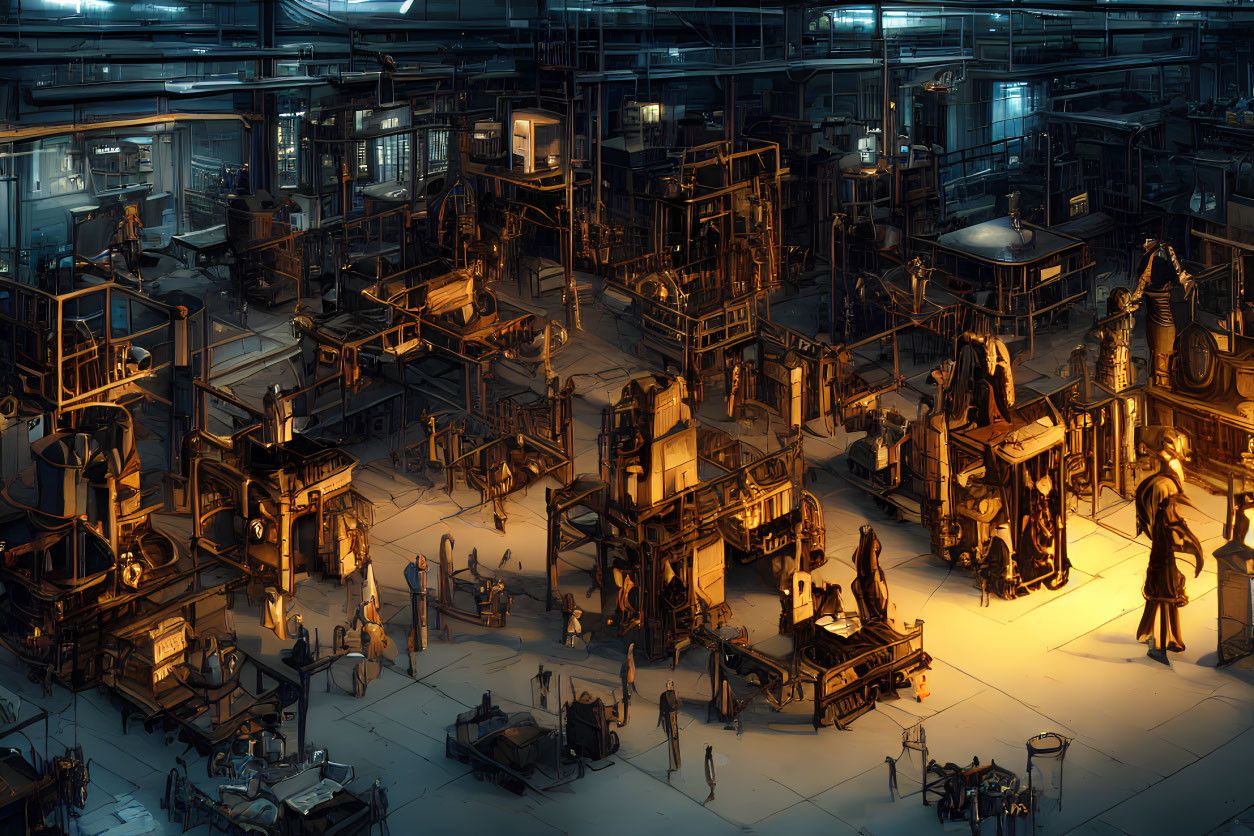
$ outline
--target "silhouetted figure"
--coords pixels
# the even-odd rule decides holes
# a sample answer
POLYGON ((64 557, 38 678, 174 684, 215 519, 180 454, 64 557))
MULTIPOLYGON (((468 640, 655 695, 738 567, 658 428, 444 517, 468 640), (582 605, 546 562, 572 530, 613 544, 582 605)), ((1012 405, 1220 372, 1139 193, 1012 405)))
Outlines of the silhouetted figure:
POLYGON ((681 701, 674 689, 673 683, 668 681, 668 689, 661 694, 659 701, 659 718, 658 725, 663 728, 666 734, 668 743, 668 769, 667 773, 668 781, 671 772, 680 770, 681 760, 679 740, 678 712, 681 701))
POLYGON ((704 768, 706 782, 709 788, 709 794, 706 800, 702 804, 705 806, 715 799, 716 775, 712 745, 707 744, 705 749, 704 768))
POLYGON ((1137 641, 1144 641, 1154 635, 1156 619, 1158 623, 1157 649, 1163 652, 1183 652, 1185 648, 1180 629, 1179 608, 1188 603, 1185 577, 1176 566, 1177 554, 1191 555, 1195 563, 1195 577, 1200 576, 1203 566, 1202 546, 1180 514, 1177 506, 1188 501, 1180 494, 1172 494, 1163 499, 1154 519, 1154 533, 1143 591, 1146 603, 1137 631, 1137 641))
POLYGON ((1152 541, 1155 528, 1155 514, 1167 497, 1174 495, 1182 495, 1184 491, 1184 441, 1175 430, 1166 430, 1163 435, 1158 453, 1159 470, 1146 478, 1138 485, 1135 496, 1136 520, 1136 534, 1145 533, 1152 541))

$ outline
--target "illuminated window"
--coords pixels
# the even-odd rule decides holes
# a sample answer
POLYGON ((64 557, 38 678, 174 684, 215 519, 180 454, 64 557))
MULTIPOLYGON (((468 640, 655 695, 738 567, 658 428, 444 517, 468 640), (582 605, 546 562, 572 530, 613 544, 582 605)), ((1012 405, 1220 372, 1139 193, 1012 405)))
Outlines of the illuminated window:
POLYGON ((30 155, 30 193, 41 197, 62 195, 82 190, 82 184, 76 157, 72 155, 69 137, 39 141, 34 146, 34 153, 30 155))
POLYGON ((992 114, 992 137, 994 141, 1024 136, 1024 117, 1029 113, 1031 106, 1031 95, 1027 82, 995 82, 993 91, 992 114))
POLYGON ((276 126, 277 136, 276 140, 278 164, 278 183, 280 187, 296 187, 298 183, 298 145, 299 115, 280 115, 276 126))
POLYGON ((1088 193, 1084 192, 1069 199, 1069 218, 1075 218, 1087 214, 1089 210, 1088 199, 1088 193))
POLYGON ((445 130, 433 130, 428 133, 427 152, 427 173, 446 171, 448 166, 448 148, 449 132, 445 130))
POLYGON ((640 116, 642 124, 654 124, 659 122, 661 118, 661 104, 642 104, 640 107, 640 116))
POLYGON ((371 140, 374 147, 374 181, 379 182, 401 182, 408 179, 409 165, 409 134, 398 134, 371 140))

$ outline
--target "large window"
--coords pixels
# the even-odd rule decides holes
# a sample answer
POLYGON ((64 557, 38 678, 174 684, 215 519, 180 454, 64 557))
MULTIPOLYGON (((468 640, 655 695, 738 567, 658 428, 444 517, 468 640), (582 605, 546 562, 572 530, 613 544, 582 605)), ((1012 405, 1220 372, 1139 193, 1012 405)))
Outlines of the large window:
POLYGON ((277 126, 278 183, 280 187, 295 187, 299 185, 298 158, 298 148, 299 120, 304 111, 280 113, 277 126))
POLYGON ((427 173, 441 172, 447 170, 448 164, 448 146, 449 132, 445 130, 432 130, 428 132, 427 153, 427 173))
POLYGON ((409 162, 409 134, 397 134, 379 138, 373 141, 375 154, 375 181, 380 182, 403 182, 408 180, 409 162))
POLYGON ((83 187, 82 178, 76 158, 71 153, 71 144, 68 136, 34 143, 30 159, 28 197, 52 197, 81 191, 83 187))
POLYGON ((994 141, 1020 137, 1024 135, 1024 118, 1031 113, 1031 92, 1026 82, 995 82, 993 91, 992 114, 992 137, 994 141))

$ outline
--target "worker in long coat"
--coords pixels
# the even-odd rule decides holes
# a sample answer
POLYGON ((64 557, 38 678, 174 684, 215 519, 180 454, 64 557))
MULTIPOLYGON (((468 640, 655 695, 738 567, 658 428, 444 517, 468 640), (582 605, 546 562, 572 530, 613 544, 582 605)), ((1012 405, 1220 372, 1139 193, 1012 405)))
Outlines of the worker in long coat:
POLYGON ((1185 577, 1176 564, 1178 554, 1190 554, 1195 562, 1195 577, 1200 576, 1203 566, 1202 550, 1200 543, 1179 513, 1178 506, 1188 502, 1182 495, 1173 494, 1164 498, 1155 516, 1154 533, 1143 591, 1146 603, 1137 631, 1137 641, 1145 641, 1154 634, 1156 622, 1159 628, 1156 646, 1161 651, 1183 652, 1186 648, 1181 635, 1178 609, 1188 603, 1185 577))
POLYGON ((706 800, 702 802, 703 806, 707 805, 715 799, 716 779, 716 771, 712 746, 707 743, 705 751, 704 768, 706 782, 709 788, 709 794, 706 800))
POLYGON ((673 683, 668 682, 668 689, 661 694, 659 701, 659 718, 658 725, 663 728, 666 734, 668 743, 668 779, 671 772, 679 770, 681 765, 679 738, 678 711, 681 701, 674 689, 673 683))
POLYGON ((1167 430, 1164 434, 1157 454, 1159 461, 1159 470, 1144 479, 1137 487, 1135 498, 1136 522, 1136 534, 1144 533, 1152 539, 1155 529, 1155 514, 1167 497, 1174 495, 1182 495, 1184 491, 1184 474, 1183 465, 1186 442, 1175 430, 1167 430))
POLYGON ((618 725, 623 727, 629 722, 631 691, 635 689, 636 667, 634 660, 634 643, 630 643, 628 647, 625 660, 620 667, 620 677, 623 693, 621 708, 621 714, 618 725))

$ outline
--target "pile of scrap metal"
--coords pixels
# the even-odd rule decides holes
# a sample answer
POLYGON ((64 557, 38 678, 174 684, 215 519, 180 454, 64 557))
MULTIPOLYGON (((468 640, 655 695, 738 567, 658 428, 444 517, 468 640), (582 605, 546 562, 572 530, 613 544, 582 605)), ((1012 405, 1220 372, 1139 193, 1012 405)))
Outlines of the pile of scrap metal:
POLYGON ((625 385, 620 401, 603 412, 600 479, 577 479, 564 489, 548 492, 549 533, 547 558, 549 609, 561 599, 558 565, 572 551, 592 542, 598 554, 588 574, 600 591, 605 630, 637 641, 653 660, 687 646, 698 626, 722 624, 731 612, 724 595, 725 558, 733 555, 740 563, 767 561, 777 584, 783 589, 792 570, 810 571, 825 561, 822 514, 817 500, 801 488, 805 464, 799 432, 791 435, 780 451, 763 455, 725 434, 696 426, 685 379, 649 375, 625 385), (716 474, 703 480, 697 473, 702 465, 716 474))
POLYGON ((0 538, 3 550, 0 640, 31 667, 76 689, 99 680, 111 641, 158 610, 187 608, 226 590, 234 580, 222 572, 212 576, 181 553, 174 540, 152 523, 151 515, 160 505, 144 505, 152 493, 143 486, 132 415, 122 406, 98 403, 66 413, 60 427, 32 444, 34 462, 23 477, 4 485, 0 538))
POLYGON ((957 361, 932 373, 937 396, 925 399, 917 419, 910 421, 895 411, 871 410, 846 428, 866 431, 866 436, 852 443, 845 457, 850 481, 875 496, 881 505, 900 518, 922 522, 930 531, 933 552, 954 565, 973 568, 985 590, 1010 599, 1044 586, 1053 590, 1066 584, 1070 570, 1065 533, 1067 507, 1065 478, 1067 427, 1060 413, 1047 398, 1016 409, 1012 365, 1005 347, 996 337, 965 333, 959 343, 957 361))
POLYGON ((853 584, 857 615, 842 610, 839 585, 817 586, 809 572, 793 572, 789 589, 782 597, 781 632, 793 635, 793 652, 790 659, 777 659, 750 647, 742 634, 731 639, 705 628, 698 635, 711 654, 710 670, 713 692, 709 711, 725 722, 731 721, 760 694, 775 711, 802 698, 806 684, 813 689, 813 722, 816 727, 835 725, 842 728, 874 707, 877 699, 908 687, 930 667, 931 657, 923 651, 923 621, 902 632, 893 626, 886 582, 879 564, 880 544, 871 526, 864 526, 853 559, 857 574, 853 584))
POLYGON ((247 573, 257 586, 273 586, 281 592, 292 593, 297 573, 321 571, 325 577, 344 578, 369 556, 369 528, 373 519, 373 504, 352 487, 352 474, 357 459, 340 449, 324 445, 293 431, 292 398, 272 390, 266 394, 264 412, 259 412, 227 394, 197 382, 198 398, 215 397, 248 414, 249 424, 226 438, 200 428, 187 436, 184 450, 191 463, 189 498, 194 549, 247 573))
POLYGON ((943 824, 949 821, 969 821, 973 833, 980 832, 981 822, 990 819, 995 820, 999 834, 1008 825, 1012 833, 1016 819, 1027 819, 1032 809, 1032 793, 1013 772, 998 765, 993 761, 984 766, 976 756, 965 768, 951 762, 943 765, 933 760, 928 763, 923 791, 924 805, 935 801, 938 821, 943 824))
POLYGON ((558 757, 560 746, 560 732, 539 725, 529 712, 507 713, 492 703, 490 692, 485 692, 481 704, 470 711, 459 714, 454 725, 448 728, 446 736, 446 756, 471 765, 477 779, 490 781, 521 796, 529 788, 541 793, 553 787, 540 787, 533 783, 533 777, 541 765, 558 757))
POLYGON ((1027 741, 1026 787, 1017 775, 993 762, 984 766, 976 756, 966 768, 951 762, 943 764, 930 758, 925 731, 921 722, 902 730, 902 751, 897 757, 887 756, 890 796, 899 798, 897 763, 912 752, 917 752, 922 769, 920 797, 925 808, 935 802, 937 817, 941 824, 966 820, 973 835, 984 832, 982 822, 991 819, 995 821, 997 833, 1015 834, 1019 819, 1024 819, 1030 833, 1038 832, 1038 817, 1049 788, 1058 791, 1051 799, 1058 811, 1062 810, 1063 768, 1065 755, 1073 739, 1056 732, 1041 732, 1027 741), (1034 785, 1034 779, 1045 779, 1044 786, 1034 785), (1056 770, 1048 770, 1049 763, 1056 763, 1056 770))
POLYGON ((185 762, 180 757, 167 778, 162 805, 170 822, 181 824, 183 832, 204 825, 230 833, 267 834, 336 834, 340 836, 369 833, 386 819, 386 801, 378 782, 363 794, 346 789, 356 778, 354 766, 330 761, 326 750, 307 749, 303 753, 287 754, 284 740, 268 735, 246 740, 217 765, 211 764, 210 778, 227 777, 212 794, 201 789, 190 779, 185 762))

